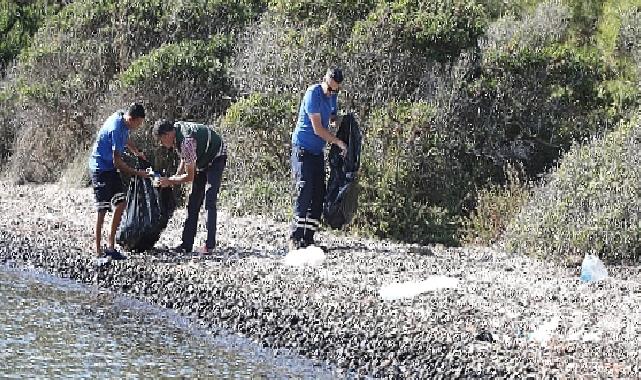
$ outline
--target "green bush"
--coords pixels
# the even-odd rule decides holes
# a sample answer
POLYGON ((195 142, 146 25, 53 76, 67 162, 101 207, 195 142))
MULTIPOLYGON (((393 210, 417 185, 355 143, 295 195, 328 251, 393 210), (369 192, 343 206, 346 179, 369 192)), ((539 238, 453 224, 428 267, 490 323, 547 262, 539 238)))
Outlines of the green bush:
POLYGON ((16 136, 16 128, 14 123, 15 115, 17 111, 15 107, 15 98, 17 97, 13 89, 7 89, 0 91, 0 170, 2 168, 12 153, 16 136))
POLYGON ((61 8, 60 1, 42 0, 22 1, 0 0, 0 36, 3 36, 0 40, 0 78, 4 76, 4 71, 8 64, 16 58, 20 51, 29 45, 33 36, 48 15, 55 14, 61 8))
POLYGON ((594 253, 607 260, 628 259, 638 259, 641 248, 641 164, 638 152, 641 147, 641 127, 637 119, 622 125, 602 138, 594 140, 582 146, 577 146, 570 150, 555 171, 551 173, 542 185, 536 188, 532 197, 517 216, 509 223, 505 237, 506 247, 510 250, 546 259, 573 260, 587 253, 594 253))
POLYGON ((170 39, 164 42, 179 41, 183 39, 205 39, 216 34, 234 34, 245 25, 256 20, 261 13, 267 8, 267 0, 237 0, 233 1, 223 0, 190 0, 171 3, 167 3, 167 10, 160 25, 160 29, 164 29, 170 39))
POLYGON ((261 94, 255 93, 234 103, 226 112, 221 128, 221 133, 229 148, 229 158, 226 173, 227 191, 221 195, 222 200, 236 213, 241 215, 249 213, 267 214, 282 220, 287 219, 291 214, 291 177, 289 159, 291 148, 291 133, 295 126, 299 100, 298 96, 287 94, 261 94))
POLYGON ((415 0, 397 0, 390 2, 380 2, 376 9, 364 20, 356 23, 352 36, 352 44, 358 46, 369 46, 375 41, 391 37, 392 41, 387 42, 402 45, 407 51, 427 55, 432 59, 441 61, 457 57, 462 50, 475 46, 477 40, 483 33, 488 21, 483 7, 471 0, 443 0, 426 2, 415 0))
MULTIPOLYGON (((101 125, 105 116, 115 110, 97 111, 103 102, 112 103, 115 90, 110 85, 118 73, 122 73, 130 93, 127 101, 118 103, 118 109, 137 98, 149 105, 159 104, 158 110, 150 109, 151 113, 165 117, 188 118, 207 121, 224 112, 227 105, 221 98, 230 92, 231 84, 226 73, 228 57, 232 54, 231 38, 220 36, 217 32, 232 32, 254 18, 265 5, 261 0, 236 2, 191 0, 173 4, 156 0, 108 0, 92 1, 80 0, 67 5, 58 13, 48 18, 45 24, 35 35, 31 46, 21 52, 15 74, 15 80, 21 108, 25 108, 13 123, 21 134, 52 138, 52 145, 66 145, 65 134, 52 134, 47 129, 54 131, 73 127, 64 124, 70 115, 82 114, 86 121, 101 125), (204 39, 208 42, 199 42, 188 38, 204 39)), ((45 175, 39 175, 40 169, 23 167, 17 164, 10 166, 22 173, 39 173, 25 175, 34 180, 55 179, 63 164, 59 163, 45 175)), ((34 153, 50 165, 54 158, 43 151, 34 153)), ((28 148, 18 146, 13 149, 17 154, 34 154, 28 148)), ((38 161, 17 156, 14 161, 35 165, 38 161)), ((27 140, 18 139, 18 144, 25 144, 37 149, 46 147, 32 146, 27 140)), ((88 141, 77 142, 82 146, 90 144, 92 135, 88 134, 88 141)), ((26 179, 15 173, 22 180, 26 179)))
POLYGON ((354 103, 359 114, 366 115, 373 109, 383 106, 389 101, 411 101, 420 99, 423 85, 433 80, 432 71, 441 64, 448 64, 458 58, 461 52, 475 46, 488 21, 482 6, 470 0, 443 0, 426 2, 410 0, 380 1, 376 8, 364 19, 355 24, 341 57, 347 69, 346 86, 356 99, 354 103))
POLYGON ((214 114, 222 114, 226 105, 224 97, 230 95, 231 85, 227 72, 228 68, 227 59, 230 53, 231 45, 229 39, 223 36, 217 36, 208 41, 185 41, 175 44, 166 44, 134 61, 119 77, 122 87, 140 98, 147 104, 153 105, 155 111, 169 118, 207 121, 212 119, 214 114))
POLYGON ((21 110, 17 121, 20 127, 16 132, 16 143, 8 167, 11 178, 18 183, 29 182, 50 182, 57 181, 62 173, 77 156, 89 149, 89 143, 94 132, 93 127, 87 123, 82 114, 58 113, 40 109, 36 112, 32 110, 21 110), (47 122, 48 128, 39 127, 47 122))
MULTIPOLYGON (((234 81, 241 93, 247 94, 273 91, 285 93, 296 92, 304 92, 308 86, 320 80, 330 65, 341 64, 341 48, 349 35, 349 30, 335 18, 329 18, 327 22, 319 26, 287 26, 273 12, 268 11, 257 25, 247 30, 241 39, 239 50, 233 61, 233 70, 234 81)), ((346 81, 352 80, 348 75, 346 81)))
POLYGON ((509 1, 501 0, 478 0, 477 2, 483 6, 487 15, 491 20, 510 15, 519 15, 525 11, 530 10, 536 6, 542 0, 513 0, 509 1))
POLYGON ((20 112, 15 113, 12 123, 15 127, 17 139, 9 167, 9 174, 16 181, 32 181, 39 182, 56 181, 69 162, 74 160, 75 155, 86 150, 90 142, 94 128, 89 124, 96 104, 101 97, 108 83, 109 69, 114 67, 108 44, 104 41, 78 41, 61 35, 57 44, 45 45, 32 44, 32 49, 37 49, 37 54, 33 54, 18 64, 15 85, 17 95, 14 105, 20 108, 20 112))
POLYGON ((635 68, 635 72, 637 81, 641 86, 641 28, 638 27, 641 23, 641 6, 630 9, 622 15, 621 26, 617 40, 617 52, 618 52, 625 57, 630 57, 635 68))
POLYGON ((456 243, 456 237, 465 201, 473 190, 483 163, 465 154, 451 137, 451 132, 446 128, 440 128, 432 122, 436 111, 425 102, 412 103, 391 103, 388 107, 375 111, 367 122, 362 157, 360 181, 362 187, 359 210, 355 223, 363 230, 378 235, 406 241, 427 243, 436 242, 451 244, 456 243))
POLYGON ((354 22, 363 18, 373 9, 376 4, 376 0, 349 0, 345 1, 331 0, 270 0, 270 11, 280 16, 286 21, 296 24, 303 23, 309 26, 319 26, 326 22, 328 18, 335 18, 342 24, 351 26, 354 22))
POLYGON ((602 14, 598 22, 596 36, 598 44, 601 49, 607 57, 615 52, 618 45, 618 39, 627 15, 641 9, 641 0, 611 0, 605 2, 602 9, 602 14))
POLYGON ((476 143, 474 149, 500 163, 506 161, 523 162, 531 178, 547 170, 574 141, 610 129, 638 103, 638 90, 633 74, 624 72, 622 66, 603 57, 600 50, 593 47, 576 46, 571 37, 571 12, 566 6, 554 2, 544 2, 520 19, 505 17, 491 24, 480 44, 481 59, 477 71, 464 87, 466 91, 456 102, 459 108, 452 116, 452 123, 467 126, 476 143))
POLYGON ((572 34, 576 37, 573 37, 581 43, 594 43, 594 34, 598 25, 598 21, 602 14, 605 3, 611 0, 564 0, 564 2, 572 11, 572 34))
POLYGON ((521 165, 508 164, 504 171, 507 175, 506 182, 502 184, 491 183, 488 187, 481 189, 477 194, 476 206, 469 216, 465 217, 461 231, 461 241, 467 244, 479 245, 477 244, 487 245, 495 243, 503 234, 508 224, 519 211, 528 198, 531 185, 528 181, 521 165))
POLYGON ((224 64, 224 58, 230 54, 230 44, 228 39, 224 37, 215 37, 210 42, 200 41, 185 41, 175 44, 164 45, 157 49, 133 62, 120 76, 121 81, 127 86, 140 86, 151 80, 165 81, 174 79, 178 81, 192 80, 196 83, 200 80, 211 80, 222 71, 224 64))
POLYGON ((614 87, 608 87, 604 80, 616 80, 616 71, 602 60, 594 49, 577 48, 564 44, 554 44, 535 48, 526 47, 510 52, 486 51, 481 64, 480 76, 469 83, 465 100, 460 102, 459 123, 472 126, 479 150, 485 155, 492 156, 497 152, 506 151, 511 146, 519 149, 511 149, 506 158, 511 160, 522 161, 531 176, 545 171, 572 142, 612 127, 616 121, 634 101, 634 95, 617 99, 617 95, 623 95, 614 87))
POLYGON ((563 42, 568 36, 572 14, 570 9, 561 3, 554 1, 546 1, 521 15, 517 16, 509 14, 496 20, 489 25, 484 36, 479 40, 479 47, 484 56, 490 53, 510 54, 521 49, 528 49, 537 51, 551 44, 563 42))

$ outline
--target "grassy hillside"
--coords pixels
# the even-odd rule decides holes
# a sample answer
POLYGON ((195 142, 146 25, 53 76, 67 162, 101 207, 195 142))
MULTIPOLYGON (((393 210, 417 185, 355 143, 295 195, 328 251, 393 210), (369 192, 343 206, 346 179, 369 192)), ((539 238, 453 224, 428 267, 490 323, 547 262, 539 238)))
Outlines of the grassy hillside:
MULTIPOLYGON (((0 83, 0 166, 13 181, 85 183, 83 162, 98 127, 110 113, 137 98, 149 108, 149 127, 158 116, 214 123, 231 143, 232 154, 221 199, 233 213, 266 213, 282 219, 289 217, 290 188, 287 156, 298 103, 308 85, 318 81, 329 64, 340 64, 347 75, 339 100, 341 109, 356 113, 364 131, 361 208, 352 230, 406 241, 455 243, 496 241, 516 210, 495 213, 496 204, 516 206, 508 194, 524 195, 507 182, 506 167, 522 167, 523 183, 533 182, 553 168, 571 147, 609 131, 638 110, 641 64, 641 0, 538 1, 454 0, 370 0, 366 1, 304 0, 187 0, 172 4, 157 0, 0 1, 0 64, 8 70, 0 83)), ((172 165, 175 158, 157 148, 146 129, 133 136, 159 164, 172 165)))

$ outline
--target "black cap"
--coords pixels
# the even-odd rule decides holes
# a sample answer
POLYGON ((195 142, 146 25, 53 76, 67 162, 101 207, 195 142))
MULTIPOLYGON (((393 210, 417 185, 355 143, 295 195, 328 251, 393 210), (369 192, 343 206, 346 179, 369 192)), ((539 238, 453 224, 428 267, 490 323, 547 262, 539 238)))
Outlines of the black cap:
POLYGON ((145 118, 145 110, 142 104, 135 102, 129 106, 127 110, 127 114, 133 118, 145 118))
POLYGON ((329 68, 326 73, 326 76, 332 79, 338 83, 340 84, 343 80, 343 75, 342 70, 338 67, 333 66, 329 68))
POLYGON ((153 129, 153 134, 155 137, 159 137, 173 130, 174 126, 174 122, 164 119, 158 119, 155 123, 153 129))

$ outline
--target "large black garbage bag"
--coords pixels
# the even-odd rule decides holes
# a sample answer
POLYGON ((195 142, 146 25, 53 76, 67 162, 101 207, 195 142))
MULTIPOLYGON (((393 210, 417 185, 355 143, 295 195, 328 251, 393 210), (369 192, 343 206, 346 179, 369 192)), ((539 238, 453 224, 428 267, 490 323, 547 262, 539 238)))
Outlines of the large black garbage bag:
POLYGON ((127 204, 116 237, 119 244, 129 250, 134 251, 143 251, 151 249, 159 239, 162 232, 167 225, 176 207, 175 198, 172 188, 155 188, 150 179, 135 176, 131 178, 127 196, 127 204))
POLYGON ((348 150, 345 158, 342 157, 340 148, 334 145, 330 149, 329 155, 330 175, 324 202, 323 215, 325 223, 335 229, 339 229, 351 222, 358 206, 357 200, 360 189, 357 179, 357 173, 360 166, 360 160, 362 137, 360 129, 353 114, 349 113, 343 117, 338 130, 336 136, 346 143, 348 150))

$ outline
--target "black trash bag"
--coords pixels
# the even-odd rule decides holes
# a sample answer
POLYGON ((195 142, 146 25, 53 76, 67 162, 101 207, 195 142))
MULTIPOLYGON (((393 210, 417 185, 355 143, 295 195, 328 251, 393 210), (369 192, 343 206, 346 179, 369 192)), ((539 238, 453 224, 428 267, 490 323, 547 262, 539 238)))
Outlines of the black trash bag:
POLYGON ((357 174, 360 166, 360 160, 362 137, 361 132, 354 115, 350 113, 343 117, 336 136, 347 144, 347 153, 345 159, 341 155, 341 149, 334 145, 330 148, 329 157, 330 173, 323 210, 323 216, 326 224, 335 229, 339 229, 351 222, 358 206, 357 200, 360 189, 357 178, 357 174))
POLYGON ((153 186, 151 179, 135 176, 131 178, 127 196, 127 203, 116 237, 118 243, 126 249, 132 251, 145 251, 151 249, 159 239, 162 232, 166 227, 176 207, 175 197, 172 188, 157 188, 153 186))
POLYGON ((157 193, 157 197, 160 203, 160 218, 157 225, 149 230, 149 232, 143 235, 136 246, 130 249, 134 251, 145 251, 153 248, 155 244, 159 239, 162 232, 167 227, 168 223, 171 218, 176 207, 176 203, 174 193, 171 187, 164 188, 160 188, 152 187, 157 193))

